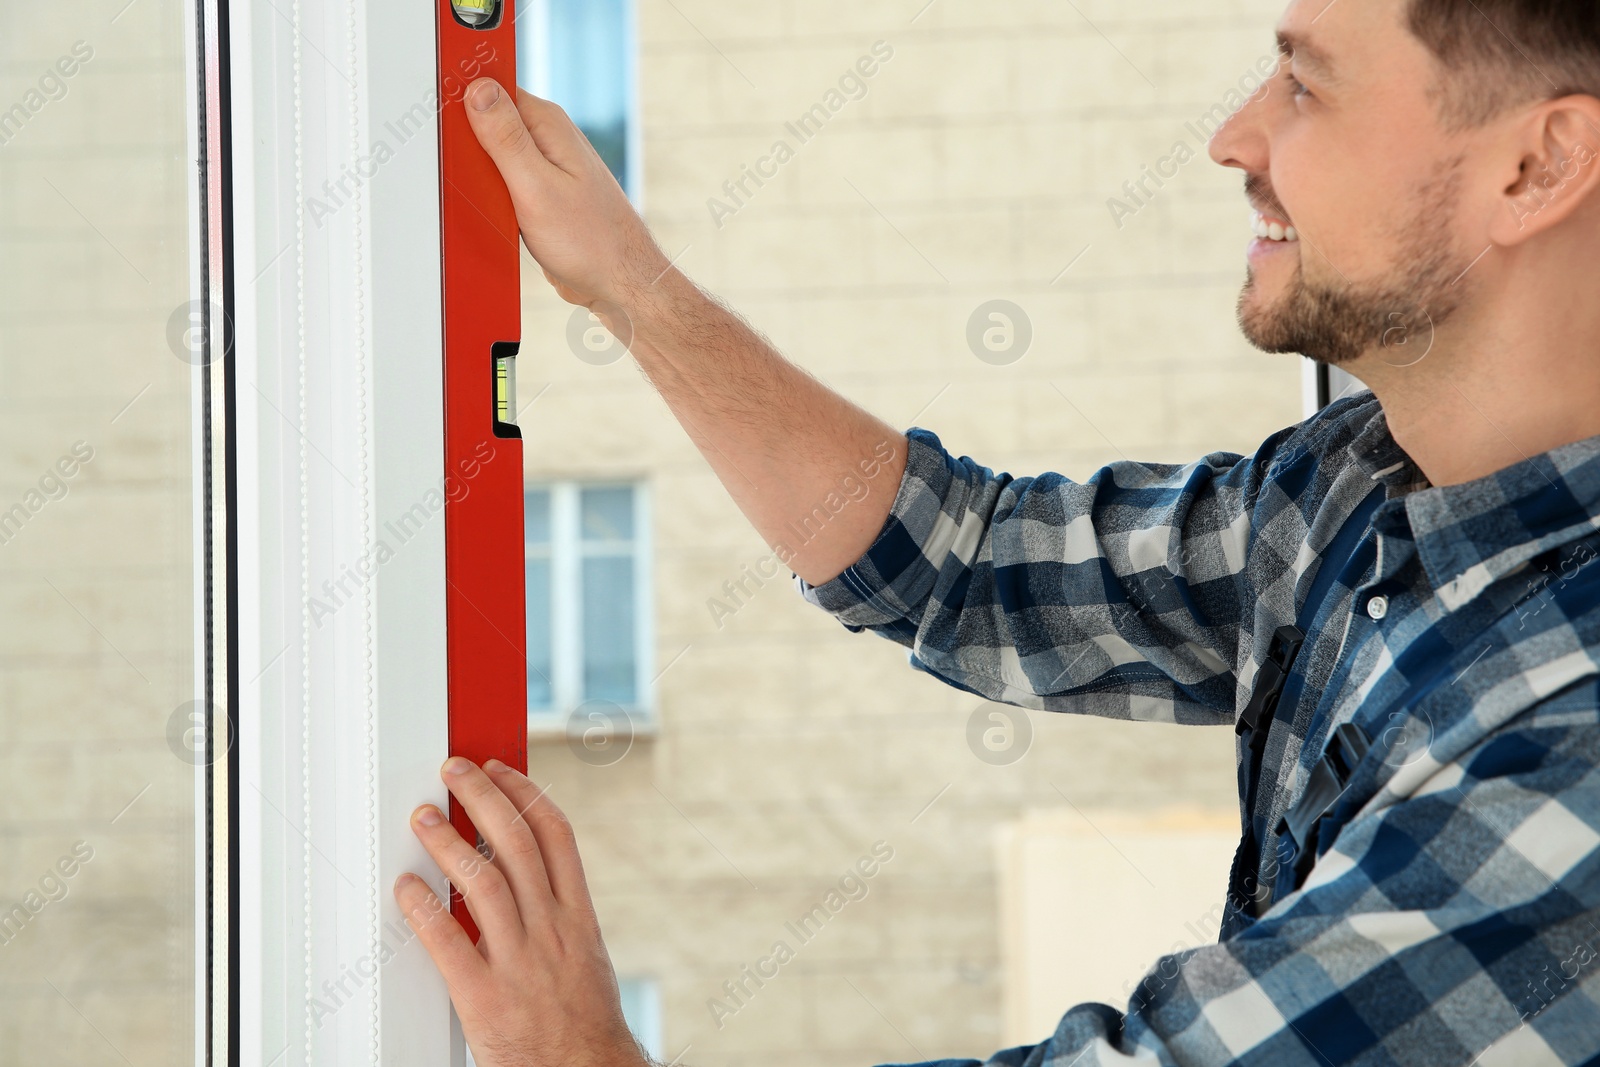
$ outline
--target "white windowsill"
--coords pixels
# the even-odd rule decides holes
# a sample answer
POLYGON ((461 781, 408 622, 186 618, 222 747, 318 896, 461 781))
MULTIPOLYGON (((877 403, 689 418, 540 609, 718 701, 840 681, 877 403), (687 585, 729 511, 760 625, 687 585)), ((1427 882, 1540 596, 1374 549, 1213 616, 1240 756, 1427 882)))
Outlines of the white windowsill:
MULTIPOLYGON (((527 729, 530 742, 545 742, 564 739, 566 735, 566 716, 530 714, 527 719, 527 729)), ((636 712, 630 715, 634 739, 653 739, 659 736, 660 726, 658 717, 653 713, 636 712)))

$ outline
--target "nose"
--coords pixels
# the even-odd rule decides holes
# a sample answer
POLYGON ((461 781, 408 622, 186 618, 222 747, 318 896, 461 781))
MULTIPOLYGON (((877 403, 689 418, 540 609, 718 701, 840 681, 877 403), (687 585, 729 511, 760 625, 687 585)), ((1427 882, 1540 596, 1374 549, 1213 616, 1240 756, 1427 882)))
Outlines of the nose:
POLYGON ((1215 131, 1208 143, 1208 154, 1219 165, 1243 170, 1248 174, 1263 173, 1267 168, 1268 158, 1265 116, 1271 97, 1278 87, 1270 82, 1267 86, 1257 91, 1215 131))

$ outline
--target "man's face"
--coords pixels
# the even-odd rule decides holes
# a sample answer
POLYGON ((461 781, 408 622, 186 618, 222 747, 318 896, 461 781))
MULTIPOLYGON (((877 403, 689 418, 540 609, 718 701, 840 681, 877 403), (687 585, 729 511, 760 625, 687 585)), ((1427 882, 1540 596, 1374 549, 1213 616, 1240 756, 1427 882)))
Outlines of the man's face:
POLYGON ((1277 27, 1285 52, 1278 76, 1214 135, 1209 151, 1217 162, 1244 170, 1256 236, 1247 247, 1248 277, 1238 305, 1241 325, 1250 342, 1270 352, 1298 352, 1328 363, 1346 363, 1370 351, 1389 364, 1404 365, 1420 357, 1432 343, 1432 333, 1459 307, 1467 288, 1462 276, 1481 249, 1467 250, 1470 210, 1460 198, 1466 136, 1444 130, 1429 92, 1437 62, 1403 24, 1404 4, 1392 0, 1294 0, 1277 27))

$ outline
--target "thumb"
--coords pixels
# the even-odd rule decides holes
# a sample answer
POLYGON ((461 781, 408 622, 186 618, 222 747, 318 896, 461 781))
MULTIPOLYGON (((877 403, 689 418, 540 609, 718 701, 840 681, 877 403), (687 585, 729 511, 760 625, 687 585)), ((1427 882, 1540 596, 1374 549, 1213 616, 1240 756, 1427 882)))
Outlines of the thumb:
POLYGON ((472 84, 465 95, 465 105, 470 124, 479 141, 494 161, 514 196, 531 192, 531 186, 551 164, 542 155, 530 134, 512 98, 495 79, 485 77, 472 84))

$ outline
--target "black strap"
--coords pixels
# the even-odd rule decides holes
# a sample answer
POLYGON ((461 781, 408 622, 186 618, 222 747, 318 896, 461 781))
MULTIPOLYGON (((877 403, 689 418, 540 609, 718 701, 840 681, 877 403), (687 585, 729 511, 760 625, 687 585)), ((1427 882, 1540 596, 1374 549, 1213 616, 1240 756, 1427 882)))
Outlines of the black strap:
POLYGON ((1250 697, 1236 722, 1236 734, 1241 737, 1248 757, 1241 761, 1240 788, 1244 819, 1241 839, 1230 875, 1227 916, 1224 921, 1224 934, 1239 923, 1235 911, 1257 917, 1269 903, 1271 887, 1256 883, 1265 826, 1257 828, 1255 812, 1266 739, 1311 624, 1337 578, 1351 566, 1369 528, 1373 514, 1387 496, 1380 483, 1358 505, 1323 552, 1315 577, 1293 625, 1279 626, 1269 644, 1268 657, 1256 674, 1250 697))
POLYGON ((1313 767, 1304 792, 1279 821, 1276 832, 1279 844, 1280 875, 1272 895, 1273 901, 1303 883, 1319 853, 1318 840, 1320 821, 1341 798, 1357 766, 1370 750, 1371 739, 1362 727, 1354 723, 1343 723, 1335 729, 1322 755, 1313 767))
POLYGON ((1249 735, 1247 742, 1252 750, 1259 752, 1264 743, 1266 728, 1273 719, 1279 699, 1305 638, 1304 631, 1297 626, 1285 625, 1275 631, 1269 647, 1268 659, 1258 671, 1249 701, 1236 722, 1236 735, 1249 735))
POLYGON ((1272 887, 1259 882, 1261 835, 1257 833, 1255 807, 1266 739, 1282 693, 1304 641, 1304 633, 1296 626, 1285 625, 1276 630, 1270 644, 1268 658, 1258 671, 1249 701, 1236 724, 1236 733, 1244 740, 1240 770, 1240 790, 1244 818, 1241 837, 1229 876, 1229 887, 1222 930, 1224 936, 1236 931, 1244 916, 1257 917, 1265 905, 1265 896, 1272 887))

